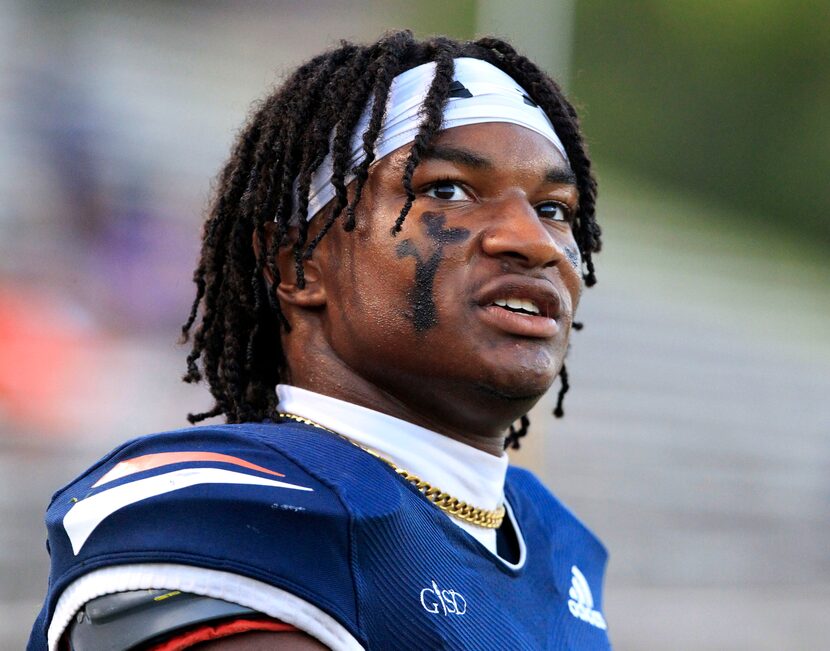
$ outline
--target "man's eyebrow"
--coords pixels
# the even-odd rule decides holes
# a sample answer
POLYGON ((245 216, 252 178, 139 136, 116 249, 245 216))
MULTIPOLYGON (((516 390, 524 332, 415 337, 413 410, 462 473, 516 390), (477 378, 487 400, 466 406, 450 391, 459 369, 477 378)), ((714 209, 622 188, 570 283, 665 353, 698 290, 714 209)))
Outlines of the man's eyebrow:
MULTIPOLYGON (((441 160, 483 170, 493 170, 496 166, 491 160, 475 152, 462 148, 443 145, 434 145, 424 155, 425 159, 441 160)), ((553 184, 576 185, 577 181, 575 173, 569 168, 558 168, 550 168, 545 174, 545 182, 553 184)))
POLYGON ((487 170, 492 170, 495 166, 492 161, 472 151, 461 148, 439 145, 435 145, 428 150, 424 155, 424 159, 430 159, 441 160, 458 164, 473 168, 487 170))
POLYGON ((545 176, 545 181, 552 184, 576 185, 577 179, 575 173, 569 168, 553 168, 548 170, 545 176))

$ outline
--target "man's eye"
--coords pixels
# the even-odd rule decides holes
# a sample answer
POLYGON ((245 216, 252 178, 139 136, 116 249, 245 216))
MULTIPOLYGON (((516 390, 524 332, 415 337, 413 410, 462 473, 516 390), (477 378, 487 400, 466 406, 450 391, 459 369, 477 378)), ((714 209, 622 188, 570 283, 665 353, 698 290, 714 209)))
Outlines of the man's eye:
POLYGON ((443 181, 433 184, 425 193, 427 196, 446 201, 460 201, 470 199, 470 195, 458 184, 450 181, 443 181))
POLYGON ((537 213, 543 218, 555 221, 568 221, 569 217, 569 211, 567 207, 557 202, 546 202, 536 206, 537 213))

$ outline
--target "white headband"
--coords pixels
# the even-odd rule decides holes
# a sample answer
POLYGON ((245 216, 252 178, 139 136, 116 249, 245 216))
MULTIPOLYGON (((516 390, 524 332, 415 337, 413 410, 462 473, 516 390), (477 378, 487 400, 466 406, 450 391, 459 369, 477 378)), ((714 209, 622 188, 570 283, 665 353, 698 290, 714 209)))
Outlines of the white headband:
MULTIPOLYGON (((456 58, 454 62, 454 85, 443 113, 442 129, 487 122, 504 122, 523 126, 541 135, 551 142, 567 161, 567 154, 548 117, 530 98, 528 93, 507 74, 487 62, 473 58, 456 58)), ((375 145, 375 160, 379 160, 399 148, 414 141, 423 118, 420 110, 435 76, 435 62, 430 62, 408 70, 395 77, 391 84, 383 123, 375 145)), ((310 219, 335 197, 335 190, 330 181, 332 174, 332 159, 329 153, 313 175, 309 190, 308 218, 310 219)), ((350 170, 364 160, 363 137, 370 120, 371 106, 369 102, 355 128, 351 144, 351 155, 346 168, 350 170)), ((348 183, 355 177, 348 173, 344 182, 348 183)))

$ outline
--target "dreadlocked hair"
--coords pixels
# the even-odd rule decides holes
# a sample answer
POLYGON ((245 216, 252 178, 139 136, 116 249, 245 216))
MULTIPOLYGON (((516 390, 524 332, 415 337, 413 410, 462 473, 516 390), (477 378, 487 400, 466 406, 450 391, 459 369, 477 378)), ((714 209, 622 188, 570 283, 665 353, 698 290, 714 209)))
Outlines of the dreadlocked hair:
MULTIPOLYGON (((182 342, 192 341, 184 381, 194 383, 206 379, 215 403, 210 411, 187 415, 191 424, 222 414, 228 423, 258 422, 274 417, 277 407, 276 384, 287 380, 289 371, 281 343, 281 330, 291 331, 277 299, 264 277, 267 269, 277 286, 281 278, 276 261, 279 248, 292 246, 298 285, 304 286, 303 262, 336 223, 349 232, 356 227, 357 212, 380 132, 392 80, 401 72, 428 62, 436 63, 436 74, 423 105, 421 124, 412 144, 401 181, 407 197, 401 212, 389 225, 393 236, 399 232, 416 197, 411 184, 414 172, 442 125, 443 110, 451 90, 455 57, 470 57, 487 61, 515 79, 549 117, 564 146, 577 180, 579 202, 572 228, 583 262, 583 279, 588 287, 596 282, 592 255, 601 249, 600 229, 595 220, 596 184, 575 111, 556 84, 547 74, 504 41, 490 37, 462 43, 442 36, 418 42, 409 30, 388 33, 375 43, 360 45, 343 41, 338 47, 315 57, 296 69, 273 94, 257 105, 236 140, 229 159, 219 176, 203 230, 201 253, 193 278, 197 291, 182 332, 182 342), (325 220, 311 242, 308 237, 308 193, 313 173, 330 153, 332 161, 332 184, 336 196, 316 218, 325 220), (351 140, 361 114, 371 101, 369 125, 362 137, 364 157, 352 170, 349 166, 351 140), (274 236, 266 239, 265 224, 275 221, 274 236), (354 177, 351 201, 345 181, 350 175, 354 177)), ((516 448, 529 423, 526 416, 509 431, 508 443, 516 448)), ((563 366, 557 413, 567 388, 567 376, 563 366)))

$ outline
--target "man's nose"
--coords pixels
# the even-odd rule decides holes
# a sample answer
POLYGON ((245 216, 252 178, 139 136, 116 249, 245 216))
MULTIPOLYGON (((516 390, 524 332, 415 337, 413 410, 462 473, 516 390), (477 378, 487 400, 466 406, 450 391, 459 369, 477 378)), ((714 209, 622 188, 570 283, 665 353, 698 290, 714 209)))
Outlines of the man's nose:
POLYGON ((559 226, 546 225, 524 196, 515 196, 491 203, 489 213, 485 217, 488 221, 481 243, 483 251, 489 256, 514 260, 522 266, 529 268, 545 268, 557 264, 564 256, 564 251, 555 231, 559 226))

